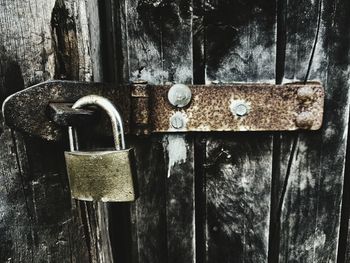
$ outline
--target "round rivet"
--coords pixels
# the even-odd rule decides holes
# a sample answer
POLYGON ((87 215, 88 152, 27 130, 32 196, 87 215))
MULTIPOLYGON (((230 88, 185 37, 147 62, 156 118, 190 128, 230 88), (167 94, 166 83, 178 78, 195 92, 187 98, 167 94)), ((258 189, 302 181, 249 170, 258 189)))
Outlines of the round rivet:
POLYGON ((310 112, 302 112, 297 116, 296 120, 296 124, 299 128, 306 129, 310 129, 312 127, 314 120, 313 114, 310 112))
POLYGON ((247 115, 249 112, 249 107, 245 101, 235 101, 231 103, 230 108, 231 112, 235 115, 241 117, 247 115))
POLYGON ((299 88, 297 92, 297 96, 299 100, 303 101, 312 100, 315 94, 315 93, 312 87, 308 86, 304 86, 300 88, 299 88))
POLYGON ((171 104, 176 107, 184 107, 188 105, 190 103, 192 95, 189 87, 183 84, 175 84, 169 89, 168 94, 168 99, 171 104))
POLYGON ((176 114, 176 113, 171 117, 170 122, 172 127, 176 129, 180 129, 183 128, 184 124, 184 122, 183 118, 181 114, 176 114))
POLYGON ((238 116, 243 116, 247 114, 248 113, 248 109, 246 105, 244 104, 240 104, 235 107, 235 111, 238 116))

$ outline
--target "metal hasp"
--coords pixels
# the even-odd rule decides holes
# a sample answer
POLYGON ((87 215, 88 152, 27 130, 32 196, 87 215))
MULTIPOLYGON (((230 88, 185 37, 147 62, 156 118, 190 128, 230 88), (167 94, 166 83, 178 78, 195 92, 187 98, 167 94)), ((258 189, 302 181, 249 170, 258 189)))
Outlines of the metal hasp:
POLYGON ((324 88, 317 82, 287 84, 283 85, 261 84, 192 85, 183 86, 173 89, 174 93, 170 95, 172 85, 149 85, 145 82, 140 81, 130 85, 115 85, 100 83, 90 83, 63 81, 51 81, 36 85, 19 92, 7 98, 3 105, 3 111, 7 125, 31 135, 38 136, 48 140, 59 140, 62 134, 62 125, 69 125, 73 122, 80 122, 81 118, 92 119, 93 112, 76 110, 74 114, 64 110, 63 103, 74 102, 81 97, 91 94, 100 95, 109 99, 118 106, 125 123, 125 132, 137 135, 164 132, 198 132, 221 131, 289 131, 301 129, 308 130, 318 130, 322 125, 324 101, 324 88))
POLYGON ((189 85, 192 95, 191 101, 187 107, 174 108, 165 98, 170 87, 164 86, 156 86, 152 92, 151 101, 158 101, 152 105, 151 111, 152 123, 156 132, 180 131, 272 131, 295 130, 301 129, 314 130, 320 129, 322 124, 324 100, 324 91, 322 86, 318 83, 309 83, 306 85, 299 84, 279 85, 257 84, 231 85, 189 85), (174 123, 182 123, 175 127, 174 123))

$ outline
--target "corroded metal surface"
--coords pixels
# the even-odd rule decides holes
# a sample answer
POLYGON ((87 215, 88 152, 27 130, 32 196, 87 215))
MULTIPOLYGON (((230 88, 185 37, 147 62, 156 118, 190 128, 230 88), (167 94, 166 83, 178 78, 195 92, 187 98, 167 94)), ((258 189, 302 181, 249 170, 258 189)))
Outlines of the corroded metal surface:
POLYGON ((132 165, 132 149, 126 149, 128 150, 112 151, 80 152, 79 151, 71 152, 65 152, 65 156, 68 176, 69 180, 72 197, 77 199, 89 201, 102 201, 106 202, 111 201, 126 202, 135 200, 136 196, 134 189, 134 181, 132 169, 134 169, 132 165))
MULTIPOLYGON (((168 92, 171 85, 148 85, 144 83, 136 83, 130 86, 116 86, 100 83, 90 83, 59 81, 53 81, 39 84, 17 93, 8 98, 3 105, 3 109, 6 123, 11 127, 48 140, 58 140, 61 136, 63 130, 45 112, 50 102, 74 102, 81 97, 90 94, 96 94, 109 98, 120 110, 125 123, 127 133, 138 134, 147 134, 156 132, 219 131, 280 131, 304 129, 311 130, 318 130, 322 124, 324 101, 324 89, 318 82, 310 82, 305 85, 298 83, 283 85, 260 84, 228 85, 189 85, 192 93, 190 104, 183 108, 174 107, 168 100, 168 92)), ((97 129, 108 134, 108 129, 97 129)))
POLYGON ((79 109, 72 109, 73 103, 66 103, 62 102, 58 103, 50 103, 47 108, 47 113, 52 120, 57 124, 63 126, 73 126, 80 125, 86 123, 90 123, 96 121, 99 117, 99 112, 95 110, 79 109))
MULTIPOLYGON (((129 115, 130 109, 129 88, 125 86, 116 86, 104 83, 91 83, 71 81, 50 81, 38 84, 16 93, 7 98, 3 105, 3 112, 6 124, 10 127, 26 133, 33 136, 38 136, 47 140, 59 140, 66 130, 52 120, 47 113, 47 108, 51 102, 68 102, 73 103, 83 96, 90 94, 101 95, 111 100, 120 111, 123 117, 126 132, 129 130, 129 115)), ((105 124, 101 126, 108 127, 105 124)))
POLYGON ((305 129, 316 130, 320 128, 322 123, 324 96, 324 91, 320 84, 316 83, 310 83, 305 91, 305 85, 298 84, 282 85, 255 84, 243 85, 227 85, 223 86, 217 85, 189 86, 192 92, 192 100, 189 106, 183 109, 177 109, 171 106, 167 99, 167 92, 171 86, 154 86, 151 95, 152 106, 151 109, 151 120, 153 127, 153 132, 201 131, 275 131, 305 129), (175 129, 171 124, 171 120, 175 113, 182 115, 185 123, 180 129, 175 129), (234 105, 246 105, 247 109, 247 113, 242 116, 233 112, 231 106, 234 105), (298 97, 298 92, 301 88, 302 90, 298 97))
POLYGON ((134 83, 131 86, 131 106, 132 110, 131 115, 131 128, 133 132, 137 135, 142 134, 150 134, 150 110, 149 112, 150 104, 149 98, 150 94, 150 87, 145 83, 140 83, 134 83))

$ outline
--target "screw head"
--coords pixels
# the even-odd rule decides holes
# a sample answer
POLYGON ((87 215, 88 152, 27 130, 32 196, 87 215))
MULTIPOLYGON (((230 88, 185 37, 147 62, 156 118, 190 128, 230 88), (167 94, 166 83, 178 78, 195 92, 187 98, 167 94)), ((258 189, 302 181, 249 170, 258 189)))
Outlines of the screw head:
POLYGON ((239 101, 233 101, 230 106, 230 109, 233 114, 237 116, 242 117, 248 114, 250 109, 250 108, 246 102, 242 100, 237 100, 239 101))
POLYGON ((296 118, 296 124, 299 128, 306 129, 310 129, 312 127, 314 120, 313 114, 310 112, 301 112, 296 118))
POLYGON ((238 104, 240 105, 236 105, 235 110, 236 114, 239 116, 243 116, 247 114, 248 113, 248 109, 246 105, 244 104, 238 104))
POLYGON ((184 123, 183 116, 181 114, 177 113, 176 113, 171 117, 170 122, 172 127, 176 129, 180 129, 184 127, 184 123))
POLYGON ((190 88, 186 85, 182 84, 175 84, 169 89, 168 94, 168 99, 171 104, 176 107, 180 107, 179 108, 187 106, 190 103, 192 95, 190 88))
POLYGON ((308 86, 304 86, 300 88, 299 88, 297 92, 297 98, 302 101, 305 101, 312 100, 315 93, 312 87, 308 86))

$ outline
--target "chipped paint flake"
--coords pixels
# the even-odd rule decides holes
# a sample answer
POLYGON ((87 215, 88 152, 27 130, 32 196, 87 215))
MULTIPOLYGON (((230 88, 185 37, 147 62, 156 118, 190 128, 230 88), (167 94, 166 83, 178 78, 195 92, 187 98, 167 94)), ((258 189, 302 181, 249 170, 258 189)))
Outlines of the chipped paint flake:
POLYGON ((187 158, 187 146, 186 144, 184 135, 168 135, 164 138, 167 142, 167 149, 169 162, 168 167, 168 173, 167 177, 169 178, 171 174, 171 170, 175 164, 180 164, 185 162, 187 158))
POLYGON ((141 70, 136 70, 131 73, 131 77, 129 78, 133 81, 134 80, 141 79, 148 82, 150 84, 161 83, 165 82, 163 80, 168 78, 169 73, 168 72, 158 68, 159 69, 152 69, 144 68, 141 70))

